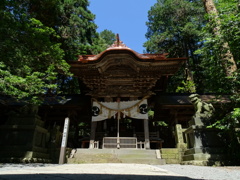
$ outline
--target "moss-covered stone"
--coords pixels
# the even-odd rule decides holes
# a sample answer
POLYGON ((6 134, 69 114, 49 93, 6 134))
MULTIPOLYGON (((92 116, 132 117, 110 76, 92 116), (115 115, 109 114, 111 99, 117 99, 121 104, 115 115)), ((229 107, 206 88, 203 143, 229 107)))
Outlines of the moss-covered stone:
POLYGON ((177 148, 162 148, 161 151, 162 154, 178 154, 179 153, 179 149, 177 148))

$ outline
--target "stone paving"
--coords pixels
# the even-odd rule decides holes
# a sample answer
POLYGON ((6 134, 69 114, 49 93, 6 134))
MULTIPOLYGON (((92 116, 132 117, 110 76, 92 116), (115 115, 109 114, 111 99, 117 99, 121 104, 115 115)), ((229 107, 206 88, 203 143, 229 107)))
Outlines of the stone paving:
POLYGON ((138 179, 143 180, 162 180, 176 180, 174 179, 183 180, 191 180, 191 178, 185 177, 167 170, 165 170, 155 166, 143 164, 115 164, 107 163, 105 164, 66 164, 62 165, 46 164, 4 164, 0 165, 0 180, 24 180, 28 179, 35 180, 45 180, 49 179, 54 180, 94 180, 92 179, 103 180, 114 179, 121 180, 119 179, 128 180, 134 180, 138 179))

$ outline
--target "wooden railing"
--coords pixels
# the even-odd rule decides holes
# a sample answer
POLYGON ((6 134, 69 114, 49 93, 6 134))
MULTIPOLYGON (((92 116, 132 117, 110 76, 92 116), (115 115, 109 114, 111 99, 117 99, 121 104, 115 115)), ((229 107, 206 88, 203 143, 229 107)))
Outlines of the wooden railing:
MULTIPOLYGON (((120 148, 137 148, 137 138, 133 137, 119 137, 120 143, 119 142, 120 148)), ((102 148, 117 148, 117 137, 104 137, 103 140, 102 148)))
MULTIPOLYGON (((155 143, 157 147, 155 148, 159 148, 161 149, 162 147, 162 143, 165 141, 159 137, 159 132, 149 132, 149 137, 150 143, 155 143)), ((135 132, 135 136, 137 137, 138 142, 143 141, 144 143, 145 139, 145 135, 144 132, 135 132)))

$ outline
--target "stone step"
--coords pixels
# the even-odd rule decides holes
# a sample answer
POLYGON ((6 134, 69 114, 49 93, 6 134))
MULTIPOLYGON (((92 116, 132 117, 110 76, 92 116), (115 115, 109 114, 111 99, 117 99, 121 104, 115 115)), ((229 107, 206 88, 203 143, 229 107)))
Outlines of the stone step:
POLYGON ((80 157, 68 158, 67 161, 68 164, 74 164, 91 163, 121 163, 121 161, 115 156, 117 155, 111 154, 91 154, 93 155, 88 154, 84 154, 80 157))
POLYGON ((125 158, 127 159, 121 159, 121 162, 124 163, 130 163, 143 164, 158 165, 162 165, 166 164, 166 161, 163 159, 150 159, 152 158, 146 159, 134 159, 134 162, 133 159, 129 159, 125 158))
POLYGON ((145 154, 137 154, 131 153, 129 154, 117 154, 117 157, 121 158, 122 160, 122 158, 131 159, 156 159, 156 154, 149 154, 151 153, 145 154))
POLYGON ((166 163, 169 164, 179 164, 180 162, 180 158, 179 149, 175 148, 163 148, 159 151, 161 151, 161 155, 162 159, 165 159, 166 163))
POLYGON ((164 159, 136 159, 120 158, 116 158, 107 156, 109 157, 107 158, 90 158, 92 157, 85 158, 87 157, 81 158, 68 158, 67 163, 70 164, 75 164, 96 163, 127 163, 144 164, 161 165, 167 164, 166 163, 164 159))
POLYGON ((144 150, 128 149, 77 149, 76 154, 75 152, 75 157, 79 156, 77 155, 88 154, 109 154, 107 153, 114 154, 120 154, 118 155, 124 154, 122 155, 127 154, 134 154, 138 155, 136 154, 143 155, 153 155, 153 153, 156 158, 156 151, 154 150, 144 150))
POLYGON ((77 151, 73 157, 80 158, 86 155, 90 155, 94 156, 95 155, 99 156, 100 155, 105 156, 108 154, 115 155, 116 157, 123 158, 140 158, 144 159, 152 158, 156 158, 156 151, 154 150, 129 150, 123 149, 125 150, 111 149, 97 149, 99 150, 93 149, 85 150, 77 149, 77 151))
POLYGON ((150 149, 136 149, 132 148, 116 149, 90 149, 82 148, 78 148, 77 151, 80 151, 89 153, 100 152, 98 151, 107 152, 121 152, 119 153, 123 152, 121 153, 128 152, 132 152, 136 153, 141 152, 139 153, 144 152, 153 152, 156 150, 150 149))
POLYGON ((165 164, 165 160, 161 159, 157 159, 156 150, 148 150, 128 149, 77 149, 77 151, 74 155, 74 158, 68 158, 68 163, 134 163, 155 164, 159 164, 157 165, 165 164))
POLYGON ((179 152, 180 151, 176 148, 163 148, 160 150, 162 154, 178 154, 179 152))
POLYGON ((174 159, 170 158, 172 159, 164 159, 167 165, 168 164, 180 164, 180 160, 178 159, 174 159))
POLYGON ((179 159, 179 154, 161 154, 161 157, 164 159, 179 159))

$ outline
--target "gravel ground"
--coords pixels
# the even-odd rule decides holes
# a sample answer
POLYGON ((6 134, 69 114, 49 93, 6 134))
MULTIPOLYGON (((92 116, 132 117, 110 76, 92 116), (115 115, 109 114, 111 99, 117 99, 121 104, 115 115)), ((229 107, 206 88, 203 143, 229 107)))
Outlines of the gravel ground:
POLYGON ((49 179, 54 180, 61 180, 65 179, 72 180, 89 180, 96 179, 100 180, 115 179, 122 179, 133 180, 137 179, 146 180, 150 179, 151 180, 176 180, 190 180, 194 179, 203 180, 240 180, 240 167, 210 167, 202 166, 180 165, 157 165, 135 164, 109 164, 66 164, 62 165, 54 164, 0 164, 0 180, 24 180, 28 179, 35 180, 45 180, 49 179))
POLYGON ((157 166, 159 167, 162 169, 163 169, 174 172, 178 174, 182 175, 195 179, 214 180, 240 180, 240 167, 238 166, 218 167, 197 166, 188 165, 160 165, 162 166, 157 166))

